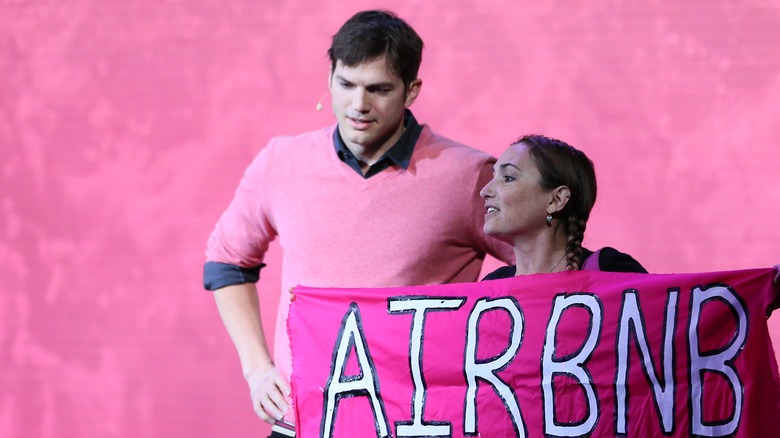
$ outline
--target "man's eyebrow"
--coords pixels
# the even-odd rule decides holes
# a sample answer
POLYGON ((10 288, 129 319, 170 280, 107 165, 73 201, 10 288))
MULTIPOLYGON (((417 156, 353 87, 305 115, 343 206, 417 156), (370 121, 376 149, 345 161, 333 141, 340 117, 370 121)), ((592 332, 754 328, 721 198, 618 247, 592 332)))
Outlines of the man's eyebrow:
POLYGON ((348 80, 341 75, 339 74, 335 74, 334 77, 336 79, 343 82, 352 82, 348 80))
MULTIPOLYGON (((366 88, 375 88, 394 87, 397 85, 393 82, 380 82, 376 83, 371 83, 366 85, 366 88)), ((339 81, 350 83, 355 83, 339 74, 335 74, 334 77, 339 81)))

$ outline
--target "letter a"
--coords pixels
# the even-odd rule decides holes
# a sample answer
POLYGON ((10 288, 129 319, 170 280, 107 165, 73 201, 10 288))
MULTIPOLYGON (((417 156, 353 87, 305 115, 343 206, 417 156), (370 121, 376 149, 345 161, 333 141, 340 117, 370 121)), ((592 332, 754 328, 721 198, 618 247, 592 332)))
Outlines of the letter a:
POLYGON ((370 398, 371 405, 373 412, 377 437, 389 437, 389 425, 380 394, 378 380, 371 356, 363 334, 362 322, 357 304, 353 302, 343 320, 338 339, 334 350, 330 375, 323 396, 325 401, 320 432, 321 437, 328 438, 332 436, 339 401, 344 397, 366 396, 370 398), (360 370, 359 375, 345 375, 347 360, 353 348, 360 370))

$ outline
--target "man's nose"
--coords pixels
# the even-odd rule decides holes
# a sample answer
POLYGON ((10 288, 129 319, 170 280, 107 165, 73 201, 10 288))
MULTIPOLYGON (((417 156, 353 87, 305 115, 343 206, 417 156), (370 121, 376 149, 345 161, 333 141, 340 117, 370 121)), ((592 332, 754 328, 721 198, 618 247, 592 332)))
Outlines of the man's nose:
POLYGON ((352 102, 352 106, 354 110, 363 113, 370 111, 370 97, 366 91, 367 90, 357 87, 354 91, 352 102))

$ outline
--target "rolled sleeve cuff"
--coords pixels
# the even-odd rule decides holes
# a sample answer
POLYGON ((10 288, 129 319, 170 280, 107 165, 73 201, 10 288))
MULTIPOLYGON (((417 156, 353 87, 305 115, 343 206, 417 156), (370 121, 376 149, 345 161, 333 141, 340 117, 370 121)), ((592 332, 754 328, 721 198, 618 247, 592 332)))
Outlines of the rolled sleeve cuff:
POLYGON ((250 268, 245 268, 235 265, 216 262, 206 262, 204 266, 204 288, 208 290, 213 291, 225 287, 238 284, 255 283, 259 280, 259 270, 267 265, 263 264, 250 268))

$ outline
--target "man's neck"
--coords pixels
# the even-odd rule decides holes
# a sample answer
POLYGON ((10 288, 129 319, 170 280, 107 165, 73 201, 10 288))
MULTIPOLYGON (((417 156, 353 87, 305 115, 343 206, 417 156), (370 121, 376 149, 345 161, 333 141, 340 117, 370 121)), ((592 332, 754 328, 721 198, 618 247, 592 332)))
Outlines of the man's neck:
POLYGON ((399 140, 403 134, 405 128, 402 124, 401 129, 378 148, 366 147, 362 145, 344 142, 346 146, 359 162, 361 169, 364 175, 368 172, 369 168, 380 160, 399 140))

